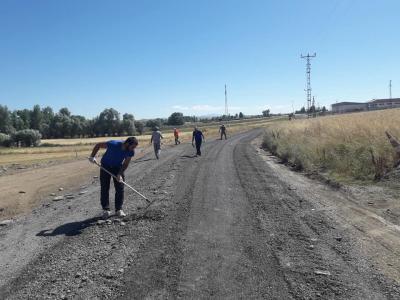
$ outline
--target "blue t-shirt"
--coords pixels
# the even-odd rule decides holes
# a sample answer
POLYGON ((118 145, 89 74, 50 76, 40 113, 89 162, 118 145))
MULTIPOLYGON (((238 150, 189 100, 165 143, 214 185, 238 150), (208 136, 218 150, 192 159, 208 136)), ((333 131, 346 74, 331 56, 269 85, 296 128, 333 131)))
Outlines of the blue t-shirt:
POLYGON ((125 158, 134 156, 134 151, 123 150, 123 141, 113 140, 111 140, 107 142, 107 149, 101 160, 102 165, 112 167, 117 167, 121 166, 125 158))
POLYGON ((203 135, 201 131, 199 130, 195 130, 194 132, 193 130, 193 135, 195 139, 196 142, 201 142, 202 140, 202 135, 203 135))

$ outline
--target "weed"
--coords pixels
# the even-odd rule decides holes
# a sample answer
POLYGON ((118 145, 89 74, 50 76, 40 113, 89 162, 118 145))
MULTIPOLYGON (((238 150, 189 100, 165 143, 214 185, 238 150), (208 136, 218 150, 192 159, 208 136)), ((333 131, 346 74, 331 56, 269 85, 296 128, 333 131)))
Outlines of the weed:
POLYGON ((400 128, 397 123, 400 118, 400 108, 391 110, 377 111, 353 114, 329 116, 316 119, 308 119, 289 121, 283 121, 271 123, 267 126, 262 146, 267 149, 273 154, 279 156, 284 162, 288 162, 297 169, 312 172, 316 171, 329 173, 334 178, 340 178, 345 181, 366 181, 379 180, 396 165, 398 159, 397 155, 388 141, 384 131, 389 131, 400 138, 400 128))

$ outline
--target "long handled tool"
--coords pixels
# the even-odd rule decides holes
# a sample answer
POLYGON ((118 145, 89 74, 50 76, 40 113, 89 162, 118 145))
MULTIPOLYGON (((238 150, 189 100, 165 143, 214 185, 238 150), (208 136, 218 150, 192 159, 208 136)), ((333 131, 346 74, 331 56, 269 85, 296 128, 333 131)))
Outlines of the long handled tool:
MULTIPOLYGON (((122 183, 134 192, 140 196, 147 202, 147 206, 144 208, 146 209, 155 201, 151 201, 146 197, 131 186, 124 181, 122 180, 118 181, 122 183)), ((108 170, 102 166, 96 161, 93 163, 98 166, 101 169, 107 173, 115 179, 118 180, 117 177, 108 170)))

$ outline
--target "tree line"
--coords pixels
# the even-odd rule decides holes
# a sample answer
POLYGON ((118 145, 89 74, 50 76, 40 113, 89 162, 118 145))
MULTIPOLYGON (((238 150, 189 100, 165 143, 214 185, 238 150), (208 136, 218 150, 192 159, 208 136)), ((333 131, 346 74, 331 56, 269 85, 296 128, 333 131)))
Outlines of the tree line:
POLYGON ((7 146, 34 146, 39 144, 41 138, 49 139, 66 138, 74 138, 112 136, 120 136, 142 134, 146 127, 152 128, 166 124, 176 126, 183 125, 186 120, 190 120, 193 117, 184 117, 182 113, 176 112, 172 114, 168 119, 159 119, 149 120, 145 122, 135 120, 134 115, 126 113, 122 115, 116 110, 112 108, 105 109, 97 116, 91 119, 80 115, 72 115, 68 108, 61 108, 58 112, 54 112, 52 108, 48 106, 43 108, 37 105, 30 109, 17 110, 11 111, 5 106, 0 105, 0 145, 7 146))
POLYGON ((308 109, 307 109, 303 106, 300 110, 296 110, 295 113, 296 114, 316 113, 320 113, 324 114, 328 111, 325 106, 321 107, 323 108, 319 107, 312 106, 308 109))
MULTIPOLYGON (((227 121, 246 118, 259 117, 261 116, 246 116, 241 112, 235 115, 229 115, 217 116, 209 118, 201 118, 194 116, 185 116, 179 112, 174 112, 167 118, 159 118, 142 121, 135 120, 134 115, 127 113, 121 115, 118 111, 113 108, 104 109, 99 115, 93 118, 87 118, 83 116, 72 114, 69 109, 65 107, 56 112, 49 106, 41 108, 39 105, 34 105, 32 109, 24 109, 11 111, 6 106, 0 105, 0 146, 36 146, 40 144, 41 138, 48 139, 97 137, 114 136, 141 135, 147 129, 164 126, 179 126, 183 125, 187 122, 193 123, 200 122, 205 123, 219 121, 227 121)), ((269 117, 270 113, 269 109, 262 112, 262 117, 269 117)))

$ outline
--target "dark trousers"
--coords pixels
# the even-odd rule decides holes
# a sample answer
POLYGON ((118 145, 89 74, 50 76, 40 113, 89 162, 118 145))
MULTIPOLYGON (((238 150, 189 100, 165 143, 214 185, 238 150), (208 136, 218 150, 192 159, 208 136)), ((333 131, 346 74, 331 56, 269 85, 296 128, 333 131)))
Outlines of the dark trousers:
MULTIPOLYGON (((109 204, 109 194, 111 175, 101 169, 100 172, 101 195, 101 204, 103 209, 108 210, 110 209, 109 204)), ((115 190, 115 210, 118 210, 122 209, 124 198, 124 184, 120 182, 113 178, 115 190)), ((120 167, 106 167, 102 166, 116 176, 120 172, 120 167)), ((125 180, 124 175, 122 180, 125 180)))
POLYGON ((159 159, 160 150, 161 146, 161 142, 153 142, 153 145, 156 158, 159 159))
POLYGON ((176 145, 180 144, 179 137, 176 137, 175 135, 175 145, 176 145))
POLYGON ((197 151, 197 155, 201 156, 201 148, 202 142, 201 140, 199 141, 195 141, 196 151, 197 151))
POLYGON ((221 132, 221 139, 222 141, 224 135, 225 139, 227 139, 227 137, 226 132, 221 132))

